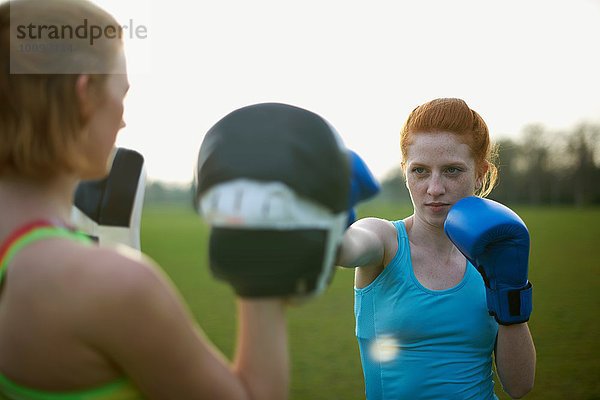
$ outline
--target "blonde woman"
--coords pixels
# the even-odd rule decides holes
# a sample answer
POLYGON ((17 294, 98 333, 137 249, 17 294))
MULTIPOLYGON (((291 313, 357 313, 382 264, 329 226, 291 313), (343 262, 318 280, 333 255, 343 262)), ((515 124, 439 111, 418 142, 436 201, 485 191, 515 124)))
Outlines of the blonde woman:
POLYGON ((117 22, 103 10, 85 0, 18 0, 0 4, 0 393, 10 399, 283 399, 287 397, 289 374, 284 307, 279 299, 238 299, 239 327, 235 360, 230 364, 205 337, 171 283, 149 259, 95 246, 84 236, 71 229, 69 217, 74 189, 79 179, 95 179, 106 176, 107 162, 118 132, 123 126, 123 100, 129 87, 121 41, 112 34, 72 51, 49 51, 22 55, 11 37, 11 23, 26 26, 35 21, 50 21, 58 26, 79 26, 85 19, 89 25, 118 27, 117 22))

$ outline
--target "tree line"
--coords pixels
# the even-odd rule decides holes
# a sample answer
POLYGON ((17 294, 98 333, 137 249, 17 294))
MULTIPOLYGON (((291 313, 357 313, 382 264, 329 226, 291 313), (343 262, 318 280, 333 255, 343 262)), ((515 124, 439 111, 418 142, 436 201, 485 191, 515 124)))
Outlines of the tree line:
MULTIPOLYGON (((497 141, 499 175, 498 184, 488 197, 506 204, 524 204, 539 205, 543 204, 584 206, 600 203, 600 124, 582 123, 572 129, 564 131, 550 131, 540 124, 532 124, 525 127, 517 139, 504 138, 497 141)), ((146 188, 145 201, 151 203, 181 203, 192 206, 192 186, 173 186, 159 182, 150 182, 146 188)), ((378 196, 379 200, 395 202, 400 201, 406 202, 410 200, 401 169, 397 167, 382 182, 382 193, 378 196)))
MULTIPOLYGON (((498 184, 488 197, 506 204, 524 204, 539 205, 543 204, 584 206, 600 203, 600 124, 582 123, 570 130, 552 131, 539 124, 532 124, 525 127, 516 140, 504 138, 497 141, 499 175, 498 184)), ((382 198, 391 201, 409 201, 409 195, 404 183, 404 178, 401 170, 397 167, 382 183, 382 198)))

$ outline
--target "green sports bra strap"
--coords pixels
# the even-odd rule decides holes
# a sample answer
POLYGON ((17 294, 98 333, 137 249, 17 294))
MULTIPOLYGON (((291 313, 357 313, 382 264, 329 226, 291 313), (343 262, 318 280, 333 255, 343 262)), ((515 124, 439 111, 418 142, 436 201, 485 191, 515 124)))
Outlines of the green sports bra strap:
POLYGON ((66 227, 58 226, 47 224, 38 223, 36 224, 30 224, 30 229, 20 229, 9 237, 0 250, 0 281, 2 280, 6 267, 19 251, 28 245, 40 240, 50 238, 67 238, 85 243, 93 243, 92 239, 84 233, 72 230, 66 227))

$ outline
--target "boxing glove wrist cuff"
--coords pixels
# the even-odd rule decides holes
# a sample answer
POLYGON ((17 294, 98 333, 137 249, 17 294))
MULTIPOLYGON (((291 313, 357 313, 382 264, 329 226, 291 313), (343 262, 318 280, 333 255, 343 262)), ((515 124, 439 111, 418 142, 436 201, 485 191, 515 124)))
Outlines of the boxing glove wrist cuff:
POLYGON ((488 307, 490 314, 494 316, 497 322, 502 325, 509 325, 527 322, 532 311, 532 285, 529 281, 524 287, 520 288, 501 287, 494 289, 486 288, 488 307))

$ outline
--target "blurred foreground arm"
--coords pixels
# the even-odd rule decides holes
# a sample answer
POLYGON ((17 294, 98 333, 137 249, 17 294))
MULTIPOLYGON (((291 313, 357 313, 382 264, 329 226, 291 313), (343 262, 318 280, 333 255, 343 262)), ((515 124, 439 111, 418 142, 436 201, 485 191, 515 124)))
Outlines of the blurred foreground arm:
POLYGON ((282 301, 275 299, 240 300, 238 305, 239 319, 237 345, 233 363, 229 362, 205 336, 167 276, 148 260, 134 258, 97 246, 88 257, 103 266, 103 273, 92 278, 85 289, 87 300, 81 306, 87 310, 81 325, 81 339, 95 348, 99 348, 122 369, 126 376, 150 399, 235 399, 254 400, 287 398, 289 375, 285 315, 285 309, 282 301), (122 271, 116 281, 117 271, 122 271))
POLYGON ((287 341, 287 332, 282 302, 274 299, 240 299, 238 301, 239 319, 238 350, 236 354, 234 371, 244 383, 252 399, 284 399, 288 398, 289 376, 289 361, 287 341))

